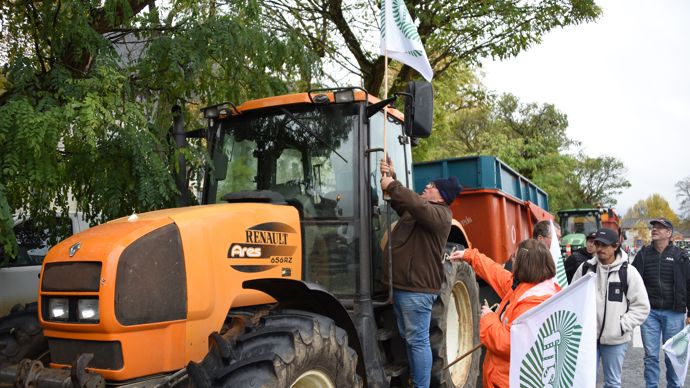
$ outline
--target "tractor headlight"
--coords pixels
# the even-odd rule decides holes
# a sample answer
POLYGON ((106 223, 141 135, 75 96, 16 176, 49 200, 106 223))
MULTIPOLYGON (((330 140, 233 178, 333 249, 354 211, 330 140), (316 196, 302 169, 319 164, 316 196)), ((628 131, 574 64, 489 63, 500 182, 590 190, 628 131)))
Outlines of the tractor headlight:
POLYGON ((67 320, 69 315, 68 298, 48 298, 49 312, 49 320, 67 320))
POLYGON ((79 321, 99 321, 99 312, 98 299, 78 299, 78 317, 79 321))

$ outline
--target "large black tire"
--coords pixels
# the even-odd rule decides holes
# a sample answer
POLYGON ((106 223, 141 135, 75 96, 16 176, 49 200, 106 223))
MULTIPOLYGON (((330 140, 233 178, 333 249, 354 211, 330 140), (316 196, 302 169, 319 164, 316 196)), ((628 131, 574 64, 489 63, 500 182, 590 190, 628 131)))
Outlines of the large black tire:
POLYGON ((38 318, 37 303, 33 302, 22 307, 15 307, 9 315, 0 318, 0 367, 20 362, 23 358, 40 359, 46 360, 44 358, 48 351, 48 346, 39 323, 38 318))
POLYGON ((476 351, 448 369, 442 369, 461 355, 472 349, 479 341, 479 292, 474 272, 470 266, 463 262, 455 262, 445 261, 444 266, 445 279, 439 296, 433 306, 430 330, 430 339, 432 348, 433 360, 431 386, 448 388, 453 387, 475 387, 480 368, 481 350, 476 351))
POLYGON ((325 387, 359 387, 363 384, 356 372, 357 354, 348 344, 347 334, 344 330, 335 325, 334 321, 324 316, 297 310, 277 310, 262 318, 261 322, 256 329, 239 337, 235 343, 231 344, 215 333, 210 338, 211 349, 201 363, 189 362, 188 371, 192 385, 198 387, 250 387, 254 388, 325 387))

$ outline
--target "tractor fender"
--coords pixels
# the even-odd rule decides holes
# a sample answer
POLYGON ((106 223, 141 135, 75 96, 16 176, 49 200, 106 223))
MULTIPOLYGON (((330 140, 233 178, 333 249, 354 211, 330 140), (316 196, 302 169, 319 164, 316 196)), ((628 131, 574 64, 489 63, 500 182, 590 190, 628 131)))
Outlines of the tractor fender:
POLYGON ((278 308, 302 310, 326 316, 334 320, 336 325, 347 331, 349 346, 358 353, 357 364, 357 373, 364 379, 364 386, 367 386, 366 379, 366 373, 360 340, 355 325, 347 311, 340 301, 332 294, 319 285, 298 280, 283 278, 267 278, 243 281, 243 288, 261 291, 273 297, 278 303, 278 308))

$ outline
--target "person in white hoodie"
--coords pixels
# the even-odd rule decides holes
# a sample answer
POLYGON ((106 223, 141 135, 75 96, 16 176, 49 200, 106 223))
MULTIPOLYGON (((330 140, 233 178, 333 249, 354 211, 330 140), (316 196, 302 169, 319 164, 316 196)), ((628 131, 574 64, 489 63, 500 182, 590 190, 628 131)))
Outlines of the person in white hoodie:
POLYGON ((621 386, 621 376, 624 357, 632 337, 633 329, 644 322, 650 311, 650 306, 647 293, 642 278, 636 269, 628 263, 627 254, 620 248, 619 235, 615 230, 604 228, 597 231, 594 241, 596 252, 595 256, 581 265, 573 277, 573 282, 588 272, 596 272, 597 334, 597 357, 601 359, 604 376, 604 388, 617 388, 621 386), (625 280, 621 277, 626 273, 625 280))

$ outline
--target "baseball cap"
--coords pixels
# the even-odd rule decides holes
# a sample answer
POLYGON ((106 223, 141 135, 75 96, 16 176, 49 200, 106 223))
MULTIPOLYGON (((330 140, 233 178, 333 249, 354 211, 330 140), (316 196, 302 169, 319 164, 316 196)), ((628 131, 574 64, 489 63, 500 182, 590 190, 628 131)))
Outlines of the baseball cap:
POLYGON ((597 232, 592 232, 586 236, 586 240, 588 240, 595 239, 596 235, 597 232))
POLYGON ((597 231, 594 240, 603 243, 607 245, 613 245, 619 243, 619 235, 615 230, 606 228, 602 228, 597 231))
POLYGON ((668 220, 664 218, 658 218, 650 221, 650 225, 652 225, 656 223, 660 224, 666 228, 673 230, 673 226, 671 222, 668 220))

